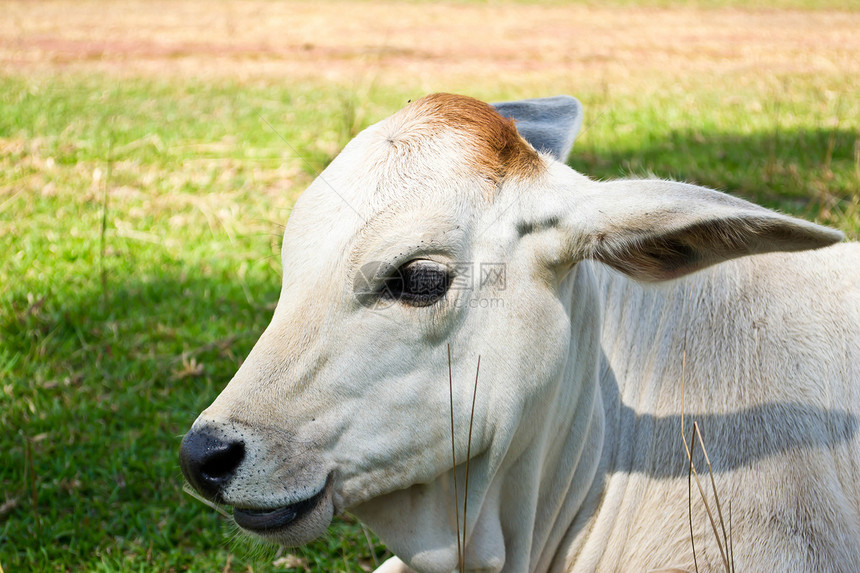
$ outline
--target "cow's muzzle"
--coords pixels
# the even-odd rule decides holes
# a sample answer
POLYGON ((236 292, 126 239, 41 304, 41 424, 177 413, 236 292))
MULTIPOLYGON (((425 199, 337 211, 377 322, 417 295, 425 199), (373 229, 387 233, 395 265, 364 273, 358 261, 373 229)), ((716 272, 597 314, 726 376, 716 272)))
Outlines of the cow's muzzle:
MULTIPOLYGON (((233 507, 233 519, 238 526, 269 541, 291 546, 301 545, 322 534, 330 522, 334 512, 334 472, 323 473, 325 481, 309 478, 310 484, 319 484, 313 488, 300 487, 286 489, 283 477, 266 465, 265 458, 260 454, 267 450, 252 433, 236 431, 235 427, 224 428, 215 424, 204 424, 192 428, 183 439, 180 448, 180 463, 183 474, 192 487, 205 498, 219 504, 233 507)), ((321 475, 310 470, 308 476, 321 475)))

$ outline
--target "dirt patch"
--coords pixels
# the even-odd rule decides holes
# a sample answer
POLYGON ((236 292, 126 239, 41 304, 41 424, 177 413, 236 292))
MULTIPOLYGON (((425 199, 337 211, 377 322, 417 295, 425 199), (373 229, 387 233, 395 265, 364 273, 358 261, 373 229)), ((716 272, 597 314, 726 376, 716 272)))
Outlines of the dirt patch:
POLYGON ((285 2, 228 0, 216 3, 201 0, 163 1, 38 1, 4 1, 4 16, 0 21, 0 68, 7 73, 101 72, 120 75, 289 79, 315 78, 328 81, 395 78, 397 82, 440 83, 456 78, 490 78, 513 83, 532 77, 599 77, 604 81, 623 81, 631 76, 746 73, 860 74, 860 13, 825 11, 769 11, 625 8, 598 8, 587 6, 542 6, 519 4, 419 4, 372 2, 285 2))

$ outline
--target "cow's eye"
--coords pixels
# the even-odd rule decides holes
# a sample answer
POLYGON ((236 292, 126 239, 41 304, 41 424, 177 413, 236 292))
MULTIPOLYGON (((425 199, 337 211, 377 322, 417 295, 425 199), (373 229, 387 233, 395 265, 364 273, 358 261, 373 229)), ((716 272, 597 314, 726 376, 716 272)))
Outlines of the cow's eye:
POLYGON ((386 279, 382 291, 382 296, 402 302, 411 306, 428 306, 436 302, 445 295, 451 284, 451 275, 447 267, 432 261, 424 260, 416 260, 408 263, 399 268, 393 275, 386 279))

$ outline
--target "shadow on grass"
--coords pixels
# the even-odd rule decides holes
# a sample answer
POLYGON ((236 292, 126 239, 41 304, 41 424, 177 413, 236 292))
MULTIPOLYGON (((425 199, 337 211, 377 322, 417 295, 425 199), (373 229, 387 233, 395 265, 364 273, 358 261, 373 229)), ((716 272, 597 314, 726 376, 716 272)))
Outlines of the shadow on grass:
MULTIPOLYGON (((0 481, 8 505, 0 517, 0 561, 6 570, 106 568, 110 570, 138 569, 144 563, 157 569, 240 570, 283 570, 272 565, 272 552, 236 538, 236 528, 184 492, 178 461, 179 441, 199 413, 212 402, 232 376, 269 321, 280 290, 280 279, 273 273, 231 282, 229 270, 217 277, 192 276, 185 272, 156 274, 146 281, 114 276, 106 300, 99 289, 61 299, 51 294, 28 301, 21 296, 0 319, 0 335, 19 359, 13 381, 15 398, 4 407, 3 464, 0 481)), ((330 561, 341 563, 342 554, 370 556, 363 532, 348 520, 336 520, 331 533, 298 553, 317 570, 333 570, 330 561)), ((385 549, 375 541, 374 552, 383 558, 385 549)))
POLYGON ((689 131, 673 131, 657 140, 635 148, 612 148, 611 143, 590 141, 587 135, 574 148, 570 163, 572 167, 592 177, 607 178, 650 175, 686 181, 734 193, 767 206, 788 211, 800 216, 814 218, 837 202, 854 200, 860 192, 860 135, 856 130, 820 128, 816 129, 776 131, 750 134, 718 133, 700 133, 689 131))
POLYGON ((267 323, 279 290, 278 277, 248 285, 265 304, 249 304, 243 289, 235 283, 201 277, 155 276, 149 280, 113 279, 108 299, 95 290, 62 298, 49 292, 35 299, 14 298, 0 325, 5 351, 16 357, 11 399, 4 406, 4 464, 0 473, 8 505, 0 530, 3 564, 10 568, 25 551, 37 550, 35 560, 71 564, 95 555, 119 556, 131 546, 152 544, 163 551, 188 543, 188 547, 223 547, 223 538, 208 524, 202 507, 182 493, 177 457, 179 440, 199 412, 219 393, 267 323))

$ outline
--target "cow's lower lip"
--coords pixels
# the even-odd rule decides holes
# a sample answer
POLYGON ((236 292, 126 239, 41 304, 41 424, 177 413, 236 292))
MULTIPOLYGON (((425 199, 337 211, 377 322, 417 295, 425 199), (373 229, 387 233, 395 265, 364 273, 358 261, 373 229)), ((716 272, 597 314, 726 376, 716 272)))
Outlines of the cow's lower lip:
POLYGON ((237 525, 247 530, 258 532, 268 532, 283 529, 289 526, 314 510, 324 496, 329 486, 329 482, 316 494, 309 498, 293 504, 276 508, 260 509, 234 507, 233 517, 237 525))

